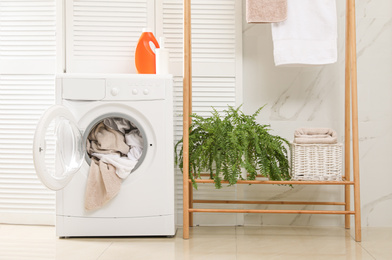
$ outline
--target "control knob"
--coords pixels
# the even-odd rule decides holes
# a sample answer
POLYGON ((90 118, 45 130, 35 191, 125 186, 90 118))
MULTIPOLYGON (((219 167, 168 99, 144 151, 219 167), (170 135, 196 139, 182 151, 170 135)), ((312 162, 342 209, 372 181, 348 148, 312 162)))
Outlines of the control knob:
POLYGON ((119 93, 120 92, 118 88, 112 88, 111 91, 112 96, 117 96, 119 93))

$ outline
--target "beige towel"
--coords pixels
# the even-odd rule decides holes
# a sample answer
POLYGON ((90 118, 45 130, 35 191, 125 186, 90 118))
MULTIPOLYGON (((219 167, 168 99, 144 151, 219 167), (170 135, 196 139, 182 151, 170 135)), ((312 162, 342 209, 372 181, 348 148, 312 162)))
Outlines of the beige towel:
POLYGON ((337 134, 333 129, 327 128, 300 128, 296 130, 295 129, 294 138, 294 143, 301 144, 336 144, 337 142, 337 134))
POLYGON ((267 23, 280 22, 286 20, 287 16, 287 0, 246 0, 246 19, 247 23, 267 23))
POLYGON ((87 183, 85 195, 85 206, 86 210, 94 210, 100 208, 117 195, 120 189, 122 181, 115 173, 116 169, 111 165, 100 161, 98 162, 95 160, 91 160, 91 163, 87 183))
POLYGON ((87 144, 87 151, 89 154, 96 153, 101 153, 105 154, 109 153, 120 152, 125 155, 129 152, 130 148, 125 142, 124 134, 118 131, 114 130, 109 127, 105 126, 106 125, 102 122, 96 126, 89 134, 88 139, 91 142, 87 144))

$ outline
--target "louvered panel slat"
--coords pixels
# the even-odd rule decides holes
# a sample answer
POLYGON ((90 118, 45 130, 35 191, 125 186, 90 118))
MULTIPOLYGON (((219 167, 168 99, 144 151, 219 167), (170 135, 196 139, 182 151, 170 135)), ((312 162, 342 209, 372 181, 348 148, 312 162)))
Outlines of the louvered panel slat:
POLYGON ((20 198, 10 195, 12 196, 4 196, 0 195, 0 204, 5 205, 7 204, 13 206, 23 206, 24 207, 29 204, 33 201, 38 206, 42 206, 46 208, 53 208, 52 203, 53 202, 49 199, 41 196, 32 196, 27 199, 23 197, 20 197, 20 198), (15 202, 15 198, 19 199, 21 199, 15 202))
MULTIPOLYGON (((43 204, 51 205, 51 201, 50 198, 48 198, 47 194, 30 194, 29 199, 30 200, 34 200, 39 201, 43 204)), ((15 198, 22 199, 26 198, 24 194, 17 196, 16 196, 13 194, 0 193, 0 201, 6 203, 9 201, 11 203, 13 203, 12 199, 15 198)), ((21 203, 22 205, 22 202, 21 203)))
POLYGON ((27 195, 36 196, 48 197, 51 193, 50 191, 33 190, 21 189, 17 190, 17 189, 11 189, 3 188, 0 190, 0 194, 4 194, 4 196, 17 196, 23 197, 27 195), (15 190, 18 192, 17 195, 15 195, 15 190))
MULTIPOLYGON (((42 190, 42 185, 37 183, 38 184, 30 183, 23 183, 20 182, 16 183, 0 183, 0 189, 8 189, 13 191, 15 195, 16 194, 21 194, 17 192, 20 190, 23 190, 25 194, 26 193, 30 193, 30 191, 39 192, 43 191, 42 190)), ((51 193, 50 193, 51 197, 52 196, 52 194, 54 199, 54 195, 51 193)))
POLYGON ((50 191, 44 187, 38 179, 35 172, 32 155, 32 149, 33 139, 37 123, 41 115, 47 107, 54 103, 54 75, 0 75, 0 190, 0 221, 15 223, 40 223, 52 224, 51 218, 54 214, 55 205, 54 192, 50 191), (33 216, 37 216, 37 213, 42 220, 34 220, 33 216))
MULTIPOLYGON (((15 202, 9 202, 8 204, 4 203, 3 205, 1 202, 0 206, 0 210, 4 211, 5 212, 11 212, 20 211, 20 213, 24 212, 29 213, 26 209, 26 205, 30 205, 26 203, 18 203, 18 201, 13 201, 15 202)), ((38 204, 30 208, 33 210, 40 210, 48 213, 52 211, 53 211, 54 207, 53 206, 45 205, 38 205, 38 204)))
MULTIPOLYGON (((38 179, 34 176, 29 174, 17 174, 4 173, 6 174, 2 174, 1 179, 7 180, 11 181, 11 180, 28 179, 36 180, 38 179)), ((7 159, 9 160, 1 160, 2 162, 5 161, 15 163, 13 164, 17 163, 17 160, 7 159)), ((26 164, 29 162, 23 162, 26 164)), ((38 183, 37 181, 36 183, 38 183)))
MULTIPOLYGON (((16 116, 14 115, 7 115, 9 116, 4 115, 0 115, 0 120, 6 124, 18 124, 18 122, 22 121, 26 121, 27 123, 36 122, 37 122, 40 117, 39 115, 26 115, 20 116, 21 115, 16 116)), ((19 134, 18 137, 19 138, 24 138, 24 136, 19 134)))
POLYGON ((54 0, 42 0, 22 1, 2 0, 0 3, 0 72, 6 74, 18 74, 37 73, 41 74, 48 73, 54 73, 55 69, 56 41, 56 31, 55 16, 56 8, 54 0))
MULTIPOLYGON (((8 105, 10 106, 1 105, 0 103, 0 110, 12 110, 19 111, 17 110, 24 111, 29 110, 29 109, 31 106, 32 105, 24 104, 17 106, 8 105)), ((36 111, 37 113, 41 112, 48 107, 45 103, 45 105, 41 104, 35 104, 31 109, 32 112, 36 111)))
POLYGON ((162 8, 163 21, 162 26, 162 33, 165 37, 170 56, 170 62, 182 62, 183 44, 183 4, 181 1, 171 0, 164 0, 162 8))
POLYGON ((123 0, 109 1, 69 0, 67 4, 67 71, 80 73, 85 72, 124 73, 135 73, 134 58, 135 49, 143 28, 154 28, 154 1, 144 0, 123 0))

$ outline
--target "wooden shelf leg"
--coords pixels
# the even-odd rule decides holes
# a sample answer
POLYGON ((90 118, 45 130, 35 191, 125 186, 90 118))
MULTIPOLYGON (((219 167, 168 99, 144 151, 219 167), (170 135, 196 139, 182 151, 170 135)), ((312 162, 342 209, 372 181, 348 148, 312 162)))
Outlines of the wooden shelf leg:
MULTIPOLYGON (((345 188, 345 203, 346 203, 345 207, 345 211, 350 211, 351 206, 350 203, 350 186, 346 185, 345 188)), ((349 215, 345 215, 345 227, 346 229, 350 229, 351 225, 350 218, 352 217, 349 215)))
MULTIPOLYGON (((189 184, 189 208, 193 208, 193 187, 191 181, 189 184)), ((189 212, 189 226, 192 227, 193 225, 193 212, 189 212)))
MULTIPOLYGON (((350 96, 351 94, 350 61, 350 43, 349 39, 350 35, 350 31, 349 0, 346 3, 346 23, 345 58, 345 172, 344 176, 347 181, 350 181, 351 170, 350 165, 351 164, 350 159, 351 153, 350 155, 351 148, 350 150, 351 138, 351 130, 350 126, 351 120, 351 110, 350 108, 351 104, 351 100, 350 96)), ((350 202, 350 186, 346 185, 345 188, 345 210, 349 211, 351 207, 350 202)), ((351 215, 345 215, 345 228, 348 229, 350 228, 350 221, 351 215)))
POLYGON ((184 189, 183 210, 183 238, 185 239, 189 239, 189 201, 186 197, 188 196, 184 194, 189 191, 188 187, 189 187, 188 185, 184 185, 184 189))
POLYGON ((357 85, 357 69, 356 46, 356 31, 355 8, 355 0, 349 0, 350 2, 349 6, 350 16, 350 58, 351 91, 352 99, 352 123, 353 145, 353 167, 354 189, 354 200, 355 222, 355 240, 360 243, 361 239, 361 219, 360 196, 359 155, 358 113, 357 85))
MULTIPOLYGON (((189 91, 188 100, 189 104, 188 109, 188 114, 189 116, 192 115, 192 62, 191 52, 190 50, 189 52, 189 60, 190 62, 188 70, 189 79, 188 90, 189 91)), ((193 208, 193 187, 192 183, 189 183, 189 208, 193 208)), ((193 225, 193 212, 189 212, 189 226, 192 227, 193 225)), ((192 119, 193 118, 189 117, 189 127, 192 123, 192 119)), ((191 51, 191 38, 189 38, 190 44, 190 49, 191 51)), ((191 16, 190 12, 189 11, 189 16, 191 16)))
POLYGON ((191 72, 192 68, 191 53, 191 0, 184 0, 184 60, 183 101, 183 239, 189 239, 189 224, 190 218, 189 213, 189 197, 190 199, 189 188, 189 133, 191 104, 190 103, 191 99, 190 97, 191 93, 192 77, 191 72))

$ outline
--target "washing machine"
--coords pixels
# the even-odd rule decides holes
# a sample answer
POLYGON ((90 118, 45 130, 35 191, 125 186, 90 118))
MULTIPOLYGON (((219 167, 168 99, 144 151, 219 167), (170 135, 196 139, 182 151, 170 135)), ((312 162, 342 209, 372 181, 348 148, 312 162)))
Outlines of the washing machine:
POLYGON ((100 75, 64 74, 56 77, 56 104, 46 111, 38 123, 33 148, 34 162, 37 174, 42 183, 52 190, 56 190, 56 232, 59 237, 124 236, 174 236, 176 231, 175 222, 173 125, 173 80, 171 75, 137 75, 130 74, 100 75), (85 194, 91 159, 86 150, 87 138, 94 127, 107 118, 120 118, 128 120, 139 130, 143 140, 143 152, 129 176, 123 180, 118 194, 101 208, 90 211, 85 209, 85 194))

